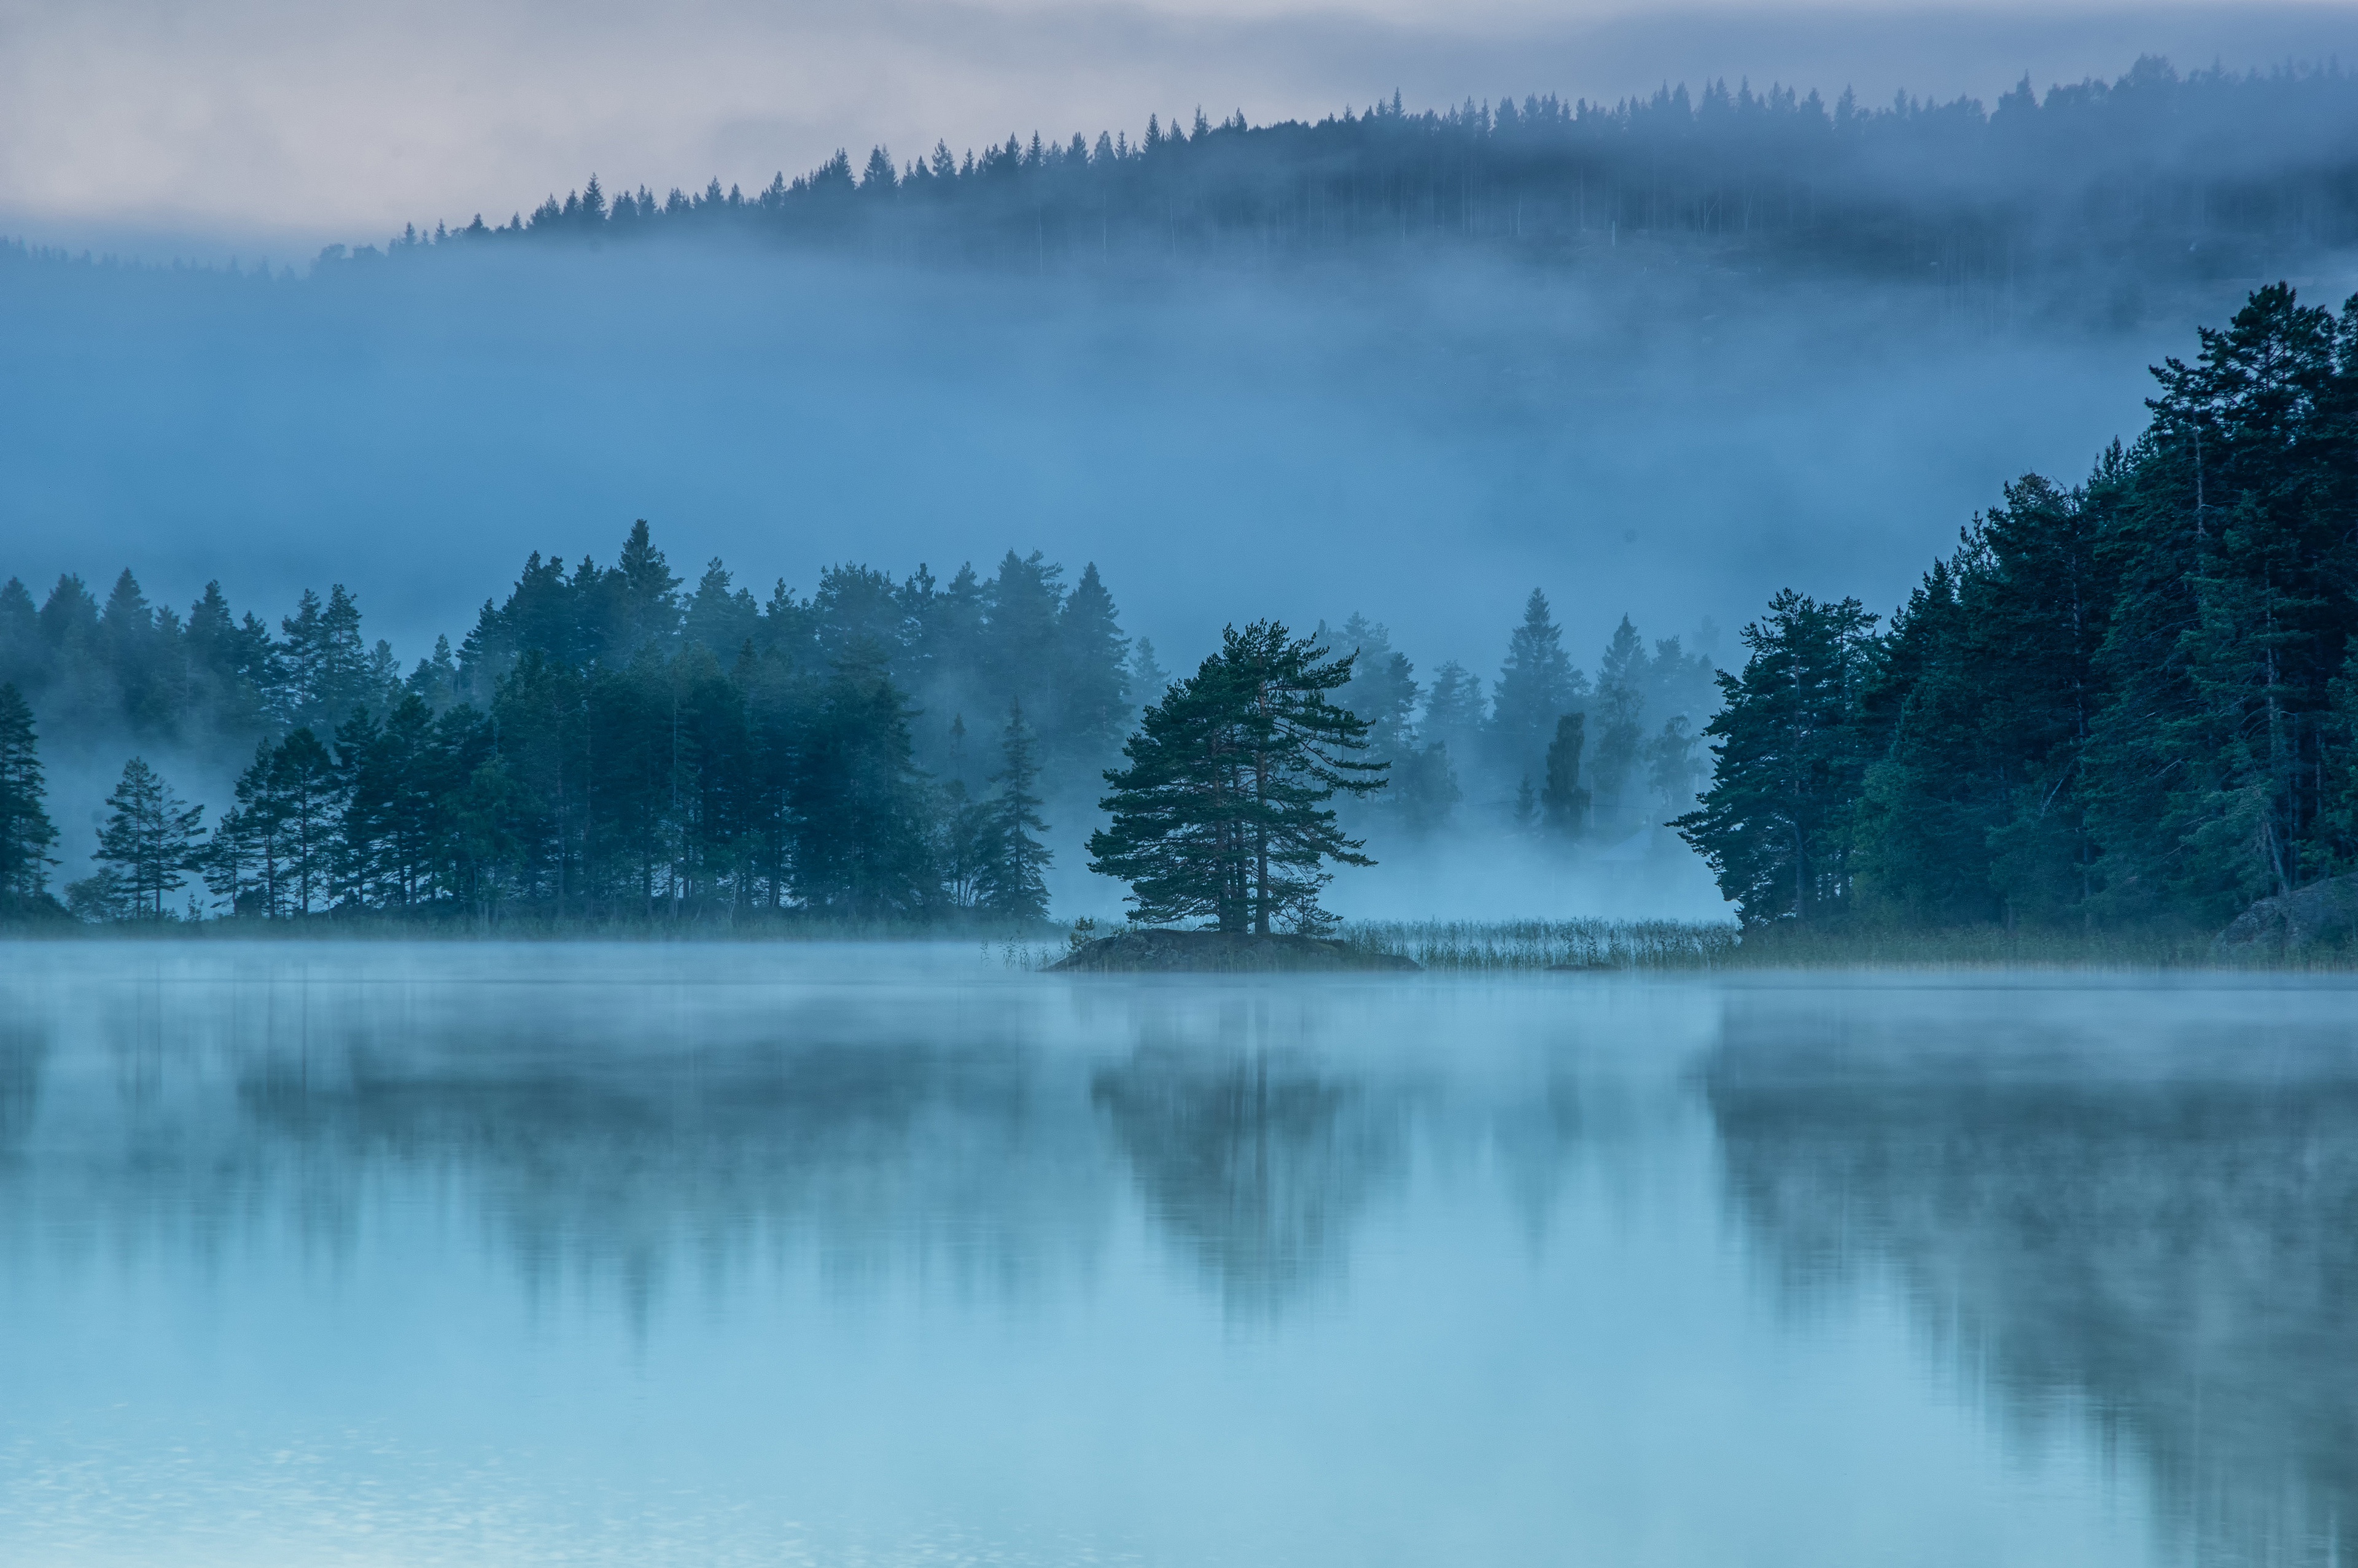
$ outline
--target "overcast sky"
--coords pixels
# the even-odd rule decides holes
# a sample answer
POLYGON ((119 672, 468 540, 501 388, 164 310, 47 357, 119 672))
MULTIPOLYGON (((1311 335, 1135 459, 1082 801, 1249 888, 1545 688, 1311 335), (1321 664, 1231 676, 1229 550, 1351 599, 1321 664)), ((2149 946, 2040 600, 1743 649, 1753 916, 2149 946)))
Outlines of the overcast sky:
POLYGON ((2167 54, 2182 67, 2358 55, 2358 9, 2348 5, 2161 7, 1930 6, 1899 0, 1836 12, 1739 3, 1708 13, 1603 0, 1160 0, 1145 5, 1074 5, 1065 0, 676 0, 658 5, 615 0, 429 0, 367 5, 330 0, 0 0, 0 232, 74 247, 302 259, 321 242, 375 238, 406 222, 499 218, 598 172, 611 187, 761 181, 881 141, 904 160, 943 137, 958 150, 1008 135, 1142 128, 1146 114, 1242 110, 1255 121, 1324 113, 1400 91, 1412 106, 1540 92, 1610 98, 1670 81, 1747 76, 1886 101, 1894 91, 1991 96, 2027 71, 2039 83, 2121 71, 2140 51, 2167 54))

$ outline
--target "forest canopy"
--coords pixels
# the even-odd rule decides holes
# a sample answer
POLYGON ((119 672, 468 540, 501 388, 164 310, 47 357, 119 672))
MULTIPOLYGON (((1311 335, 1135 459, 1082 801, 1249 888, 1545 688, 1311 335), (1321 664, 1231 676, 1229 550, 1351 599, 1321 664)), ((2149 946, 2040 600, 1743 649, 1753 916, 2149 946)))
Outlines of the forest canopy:
MULTIPOLYGON (((341 584, 304 595, 275 628, 210 584, 186 615, 152 602, 126 568, 102 601, 69 574, 39 603, 19 579, 0 583, 0 904, 19 916, 70 911, 86 921, 368 919, 574 927, 812 919, 855 925, 1026 925, 1047 916, 1054 838, 1075 846, 1098 822, 1145 852, 1108 789, 1160 723, 1209 691, 1260 693, 1279 706, 1217 722, 1287 778, 1248 806, 1253 885, 1198 909, 1147 896, 1146 914, 1316 925, 1325 860, 1355 865, 1368 835, 1403 844, 1457 830, 1487 844, 1542 842, 1566 854, 1627 838, 1692 802, 1711 696, 1708 658, 1619 624, 1590 678, 1571 663, 1544 593, 1532 590, 1492 684, 1451 660, 1423 680, 1382 624, 1359 615, 1276 643, 1260 662, 1217 654, 1186 682, 1172 683, 1149 642, 1128 635, 1100 575, 1008 550, 990 574, 831 566, 806 595, 778 582, 759 597, 716 558, 689 588, 639 522, 611 563, 532 555, 504 596, 483 602, 471 632, 406 665, 363 633, 359 600, 341 584), (62 844, 42 762, 43 746, 107 774, 91 872, 53 889, 49 871, 91 844, 62 844)), ((1089 853, 1128 878, 1111 838, 1089 853)))
POLYGON ((1749 922, 2080 925, 2174 922, 2215 927, 2248 905, 2358 867, 2358 300, 2336 315, 2279 284, 2258 289, 2224 329, 2201 329, 2197 358, 2157 366, 2150 424, 2132 444, 2114 443, 2079 485, 2027 474, 1968 527, 1882 630, 1857 599, 1819 600, 1788 589, 1743 634, 1744 667, 1718 677, 1727 705, 1710 726, 1715 773, 1701 807, 1678 822, 1749 922))
POLYGON ((330 247, 322 263, 348 266, 435 249, 709 236, 838 247, 896 259, 1076 268, 1174 258, 1244 260, 1465 243, 1537 258, 1606 254, 1632 243, 1698 244, 1754 262, 1826 265, 1958 287, 2002 288, 2122 267, 2199 279, 2277 271, 2289 254, 2358 243, 2358 83, 2337 66, 2181 74, 2148 57, 2119 77, 2035 89, 2028 78, 1989 107, 1968 96, 1941 103, 1899 92, 1889 104, 1721 80, 1608 104, 1539 94, 1412 112, 1392 99, 1312 122, 1149 118, 1144 135, 1010 135, 1002 145, 899 157, 881 146, 762 188, 607 191, 597 178, 501 222, 411 227, 386 252, 330 247))

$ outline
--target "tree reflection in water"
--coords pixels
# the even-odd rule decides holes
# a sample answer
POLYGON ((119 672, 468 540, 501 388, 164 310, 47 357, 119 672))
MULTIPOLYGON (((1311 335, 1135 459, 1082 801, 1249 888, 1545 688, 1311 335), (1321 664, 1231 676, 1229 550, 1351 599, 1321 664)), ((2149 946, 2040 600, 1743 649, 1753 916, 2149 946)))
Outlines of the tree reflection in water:
POLYGON ((1107 1115, 1130 1163, 1147 1209, 1217 1286, 1231 1313, 1273 1314, 1326 1272, 1340 1269, 1350 1231, 1382 1187, 1401 1172, 1403 1144, 1400 1110, 1387 1110, 1364 1085, 1342 1082, 1263 1054, 1238 1055, 1149 1047, 1095 1078, 1092 1098, 1107 1115))
POLYGON ((2025 1008, 2020 996, 1818 994, 1812 999, 1758 997, 1731 1003, 1725 1041, 1704 1072, 1734 1208, 1791 1288, 1854 1281, 1865 1264, 1891 1268, 1934 1340, 1986 1376, 2010 1424, 2027 1438, 2062 1408, 2076 1408, 2152 1467, 2171 1530, 2196 1562, 2343 1563, 2358 1549, 2358 1053, 2342 1007, 2298 1009, 2232 993, 2148 1006, 2025 1008))

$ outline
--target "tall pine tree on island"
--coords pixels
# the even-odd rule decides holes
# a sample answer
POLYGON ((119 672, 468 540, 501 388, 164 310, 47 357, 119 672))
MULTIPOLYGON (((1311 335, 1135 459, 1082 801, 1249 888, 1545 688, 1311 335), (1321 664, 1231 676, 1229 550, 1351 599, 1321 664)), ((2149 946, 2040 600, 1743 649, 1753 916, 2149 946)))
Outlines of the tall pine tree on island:
POLYGON ((1150 708, 1124 751, 1130 765, 1105 774, 1113 791, 1100 803, 1112 820, 1090 838, 1091 870, 1131 883, 1132 921, 1149 924, 1209 919, 1220 932, 1268 935, 1281 918, 1313 927, 1324 918, 1316 896, 1331 878, 1327 863, 1371 866, 1361 841, 1346 837, 1326 802, 1338 793, 1364 795, 1382 787, 1385 764, 1350 756, 1368 748, 1368 723, 1326 697, 1351 680, 1354 656, 1328 657, 1330 650, 1268 621, 1224 630, 1222 649, 1150 708))

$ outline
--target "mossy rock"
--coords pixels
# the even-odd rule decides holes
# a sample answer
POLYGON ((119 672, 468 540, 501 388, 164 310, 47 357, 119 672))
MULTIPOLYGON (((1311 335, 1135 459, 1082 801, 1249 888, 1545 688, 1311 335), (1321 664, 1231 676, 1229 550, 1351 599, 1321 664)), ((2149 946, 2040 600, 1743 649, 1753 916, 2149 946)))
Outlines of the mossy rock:
POLYGON ((2261 900, 2237 917, 2213 942, 2214 956, 2227 959, 2288 957, 2348 948, 2358 936, 2358 875, 2326 879, 2287 893, 2261 900))
POLYGON ((1229 933, 1148 928, 1121 931, 1088 943, 1049 968, 1053 971, 1075 973, 1251 972, 1303 973, 1418 971, 1422 967, 1405 957, 1371 953, 1330 940, 1302 935, 1275 935, 1264 936, 1229 933))

